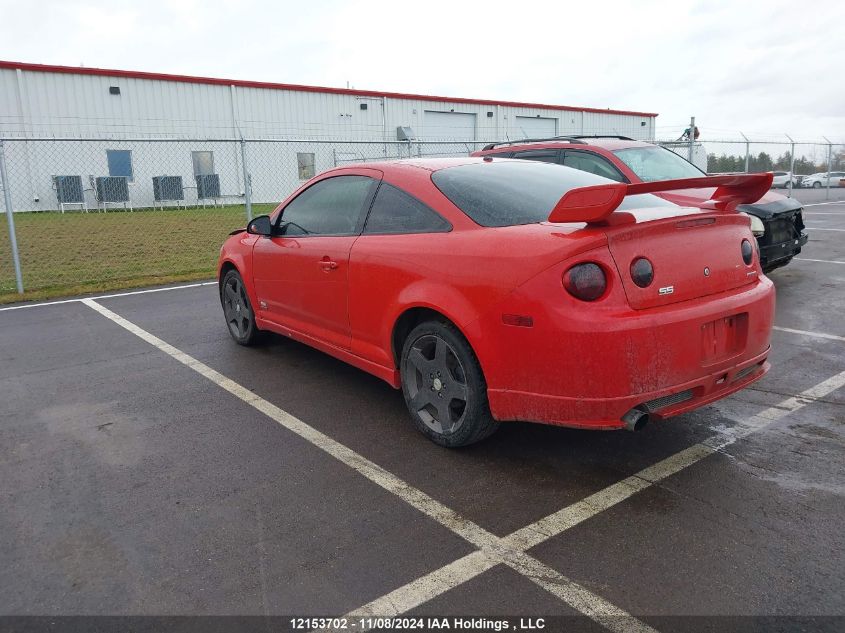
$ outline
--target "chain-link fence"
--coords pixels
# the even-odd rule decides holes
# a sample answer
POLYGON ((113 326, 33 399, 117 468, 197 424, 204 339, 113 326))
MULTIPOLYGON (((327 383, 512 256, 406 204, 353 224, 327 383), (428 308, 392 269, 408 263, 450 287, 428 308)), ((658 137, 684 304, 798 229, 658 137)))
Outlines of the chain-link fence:
MULTIPOLYGON (((825 143, 808 141, 748 140, 701 139, 693 142, 691 151, 689 141, 675 140, 658 140, 652 141, 676 152, 709 173, 781 171, 794 174, 793 184, 800 188, 802 177, 829 172, 840 172, 845 170, 845 144, 825 143)), ((838 186, 838 177, 831 185, 838 186)), ((826 187, 826 182, 817 187, 826 187)))
MULTIPOLYGON (((10 205, 16 230, 22 283, 26 297, 35 298, 211 277, 219 247, 229 231, 244 225, 249 217, 270 211, 304 181, 327 169, 344 164, 410 157, 463 156, 481 148, 486 142, 364 141, 292 140, 265 139, 245 140, 219 139, 193 140, 20 138, 1 141, 6 187, 0 200, 0 212, 10 205)), ((691 145, 686 141, 657 141, 712 173, 742 171, 790 171, 799 176, 832 170, 829 186, 839 187, 837 171, 845 169, 845 146, 829 144, 697 140, 691 145)), ((19 299, 9 230, 0 230, 0 302, 19 299)), ((814 179, 815 187, 828 186, 827 180, 814 179)))
MULTIPOLYGON (((464 156, 484 146, 482 142, 367 142, 306 140, 156 140, 142 139, 98 140, 26 138, 2 140, 7 187, 0 199, 0 212, 7 192, 12 207, 25 297, 35 298, 211 277, 220 245, 231 230, 244 226, 249 217, 268 212, 296 188, 317 173, 343 164, 410 157, 464 156)), ((8 230, 0 230, 0 302, 19 299, 8 230)))

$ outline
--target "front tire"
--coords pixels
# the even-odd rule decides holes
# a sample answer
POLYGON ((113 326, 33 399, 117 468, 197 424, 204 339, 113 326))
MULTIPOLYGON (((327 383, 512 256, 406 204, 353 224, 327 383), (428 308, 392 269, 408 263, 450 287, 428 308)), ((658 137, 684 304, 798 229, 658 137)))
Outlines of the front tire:
POLYGON ((480 365, 471 347, 458 330, 449 323, 438 321, 427 321, 415 327, 406 338, 402 351, 401 364, 402 391, 415 427, 429 439, 442 446, 454 448, 476 443, 491 435, 498 427, 489 410, 486 385, 480 365))
POLYGON ((819 181, 815 181, 813 184, 813 188, 821 188, 822 185, 821 184, 819 181))
POLYGON ((221 302, 229 333, 238 344, 248 346, 256 343, 261 333, 256 324, 254 312, 251 305, 241 277, 237 270, 232 269, 225 274, 220 289, 221 302))

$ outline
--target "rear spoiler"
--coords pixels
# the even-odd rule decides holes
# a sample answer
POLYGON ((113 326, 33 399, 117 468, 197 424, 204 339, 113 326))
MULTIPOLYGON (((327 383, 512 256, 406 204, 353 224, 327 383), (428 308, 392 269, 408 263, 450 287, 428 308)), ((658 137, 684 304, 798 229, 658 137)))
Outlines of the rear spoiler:
POLYGON ((757 201, 770 189, 773 177, 771 172, 766 173, 713 176, 629 184, 616 183, 584 187, 571 190, 561 197, 548 217, 549 222, 557 223, 576 222, 601 223, 608 219, 627 195, 633 195, 696 188, 716 188, 711 199, 704 204, 723 212, 733 212, 739 204, 749 204, 757 201))

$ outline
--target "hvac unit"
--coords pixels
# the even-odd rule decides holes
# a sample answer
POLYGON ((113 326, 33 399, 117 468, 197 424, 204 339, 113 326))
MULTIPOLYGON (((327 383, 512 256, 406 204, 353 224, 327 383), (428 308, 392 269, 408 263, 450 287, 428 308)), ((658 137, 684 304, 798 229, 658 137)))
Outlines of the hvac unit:
POLYGON ((397 141, 411 141, 414 137, 414 133, 411 127, 407 126, 397 126, 397 141))
POLYGON ((162 203, 162 208, 165 201, 172 201, 178 203, 184 200, 184 191, 181 176, 157 176, 152 178, 153 184, 154 202, 162 203))
POLYGON ((197 196, 198 200, 206 200, 210 199, 215 200, 221 197, 220 192, 220 180, 218 174, 206 174, 202 175, 196 175, 197 191, 197 196))
POLYGON ((107 204, 123 204, 124 208, 128 208, 132 210, 129 197, 128 180, 126 177, 118 176, 110 176, 108 177, 97 177, 95 180, 95 193, 98 204, 105 210, 107 204))
POLYGON ((64 213, 64 207, 67 205, 81 205, 87 213, 87 205, 85 201, 84 193, 81 176, 53 176, 54 187, 56 191, 57 199, 61 212, 64 213))

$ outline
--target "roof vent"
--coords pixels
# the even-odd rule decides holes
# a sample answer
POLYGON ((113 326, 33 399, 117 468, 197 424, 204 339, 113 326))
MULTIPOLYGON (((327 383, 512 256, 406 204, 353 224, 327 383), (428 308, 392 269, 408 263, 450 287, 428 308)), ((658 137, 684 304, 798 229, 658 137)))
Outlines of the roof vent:
POLYGON ((114 95, 119 95, 121 94, 120 89, 120 87, 116 86, 110 86, 109 89, 109 94, 114 95))

